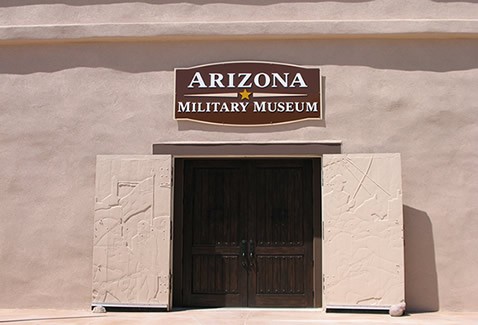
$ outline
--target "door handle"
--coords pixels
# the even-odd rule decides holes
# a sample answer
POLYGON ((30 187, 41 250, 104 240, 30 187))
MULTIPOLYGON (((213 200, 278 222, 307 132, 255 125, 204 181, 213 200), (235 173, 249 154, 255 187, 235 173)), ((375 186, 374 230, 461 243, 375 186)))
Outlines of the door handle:
POLYGON ((249 242, 249 266, 252 267, 253 267, 255 258, 255 244, 253 240, 251 239, 249 242))
POLYGON ((243 268, 248 269, 248 263, 247 258, 248 260, 247 253, 247 242, 246 240, 242 240, 240 244, 240 250, 241 264, 243 268))

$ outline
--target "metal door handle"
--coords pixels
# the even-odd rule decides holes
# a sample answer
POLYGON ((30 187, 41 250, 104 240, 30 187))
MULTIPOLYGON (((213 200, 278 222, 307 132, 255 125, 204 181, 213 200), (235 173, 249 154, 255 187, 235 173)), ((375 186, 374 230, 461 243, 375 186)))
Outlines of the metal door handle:
POLYGON ((251 239, 249 242, 249 265, 252 267, 254 265, 255 253, 255 245, 253 240, 251 239))
POLYGON ((240 244, 240 249, 241 265, 246 269, 248 268, 247 255, 247 242, 246 240, 242 240, 240 244))

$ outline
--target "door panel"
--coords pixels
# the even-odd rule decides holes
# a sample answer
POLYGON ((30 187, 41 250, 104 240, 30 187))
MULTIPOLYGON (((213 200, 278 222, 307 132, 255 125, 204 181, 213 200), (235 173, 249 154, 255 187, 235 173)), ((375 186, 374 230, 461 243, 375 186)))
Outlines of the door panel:
POLYGON ((323 191, 324 249, 324 296, 327 307, 343 306, 349 308, 370 306, 387 308, 404 300, 403 223, 400 154, 355 154, 353 155, 323 155, 323 166, 324 187, 323 191))
POLYGON ((185 211, 184 222, 185 226, 184 263, 184 301, 186 305, 209 306, 244 306, 246 302, 247 270, 243 268, 240 259, 240 240, 245 237, 245 207, 246 193, 243 189, 244 185, 244 167, 237 162, 228 162, 199 160, 185 162, 185 191, 184 195, 185 211))
POLYGON ((238 257, 233 255, 220 255, 216 254, 212 255, 208 255, 194 254, 192 257, 192 294, 223 294, 227 293, 234 294, 239 294, 237 272, 239 265, 238 257))
POLYGON ((196 160, 185 162, 184 218, 185 222, 184 261, 183 283, 185 304, 199 306, 312 306, 312 192, 311 161, 295 160, 196 160))
POLYGON ((252 164, 251 193, 253 193, 248 232, 255 245, 255 259, 249 274, 249 306, 287 306, 304 307, 312 305, 312 210, 312 193, 311 160, 262 160, 252 164))
POLYGON ((170 286, 170 220, 171 198, 171 156, 156 155, 154 156, 97 156, 96 193, 94 229, 93 272, 93 304, 107 306, 159 306, 169 308, 170 286))
POLYGON ((257 269, 263 272, 257 272, 257 285, 256 294, 303 294, 305 290, 304 285, 304 259, 303 255, 285 255, 273 256, 269 255, 270 256, 262 255, 257 256, 257 269))
POLYGON ((259 247, 282 247, 286 245, 293 246, 298 246, 303 245, 303 210, 304 206, 302 170, 300 167, 296 168, 283 168, 261 165, 254 170, 256 183, 255 188, 256 208, 253 222, 254 228, 250 230, 255 232, 257 242, 259 247))

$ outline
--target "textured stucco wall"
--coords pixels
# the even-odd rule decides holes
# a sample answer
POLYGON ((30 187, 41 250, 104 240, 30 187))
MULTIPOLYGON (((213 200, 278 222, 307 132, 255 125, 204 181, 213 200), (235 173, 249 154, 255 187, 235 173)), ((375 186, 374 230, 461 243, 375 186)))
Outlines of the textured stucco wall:
POLYGON ((149 154, 152 144, 162 141, 257 140, 343 140, 343 152, 399 152, 402 156, 405 236, 406 296, 410 309, 472 310, 477 308, 478 286, 473 279, 478 270, 476 213, 478 206, 475 195, 478 191, 476 143, 478 139, 477 102, 478 67, 474 53, 478 53, 478 43, 465 40, 394 40, 329 40, 325 41, 213 42, 182 43, 178 42, 3 46, 0 52, 0 168, 1 232, 0 307, 87 307, 90 300, 95 159, 96 154, 149 154), (172 118, 173 84, 173 68, 217 61, 249 59, 278 61, 320 66, 325 77, 325 126, 318 126, 312 121, 279 126, 243 128, 213 126, 188 122, 177 123, 172 118))
POLYGON ((365 19, 434 19, 467 18, 476 19, 476 6, 473 1, 439 0, 383 0, 379 1, 367 0, 312 1, 247 0, 243 1, 235 0, 216 1, 212 0, 194 0, 181 2, 170 0, 148 0, 142 1, 120 0, 2 0, 0 4, 0 25, 91 23, 128 22, 191 21, 250 21, 343 19, 348 20, 365 19))
MULTIPOLYGON (((440 39, 359 39, 249 40, 117 42, 45 43, 33 44, 0 42, 0 259, 0 307, 39 307, 88 308, 90 301, 91 283, 95 158, 97 154, 149 154, 153 143, 165 141, 194 141, 343 140, 343 153, 399 152, 402 158, 405 241, 406 300, 411 310, 476 310, 478 306, 478 284, 473 280, 478 271, 478 252, 475 248, 478 231, 476 220, 478 184, 477 122, 478 38, 453 39, 453 35, 445 35, 440 39), (279 126, 243 128, 213 126, 188 122, 175 122, 172 118, 173 68, 230 60, 261 60, 320 66, 325 80, 325 123, 304 122, 279 126)), ((454 19, 476 18, 476 4, 471 1, 342 1, 296 2, 192 1, 188 4, 171 1, 71 0, 7 0, 0 3, 0 27, 10 25, 169 21, 202 21, 308 19, 380 19, 421 18, 454 19)))

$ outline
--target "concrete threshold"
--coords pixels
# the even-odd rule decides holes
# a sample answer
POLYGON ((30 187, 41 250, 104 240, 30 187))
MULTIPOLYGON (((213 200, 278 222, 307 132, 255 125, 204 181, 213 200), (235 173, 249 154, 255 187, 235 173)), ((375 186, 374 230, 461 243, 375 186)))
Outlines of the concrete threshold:
POLYGON ((216 325, 226 324, 231 325, 304 324, 436 324, 478 324, 478 312, 463 312, 459 313, 451 312, 414 313, 401 317, 392 317, 387 314, 345 313, 325 313, 322 309, 256 308, 208 308, 206 309, 175 309, 170 312, 109 312, 102 314, 95 314, 87 310, 18 309, 0 309, 0 324, 102 324, 160 324, 175 325, 179 324, 216 325))

